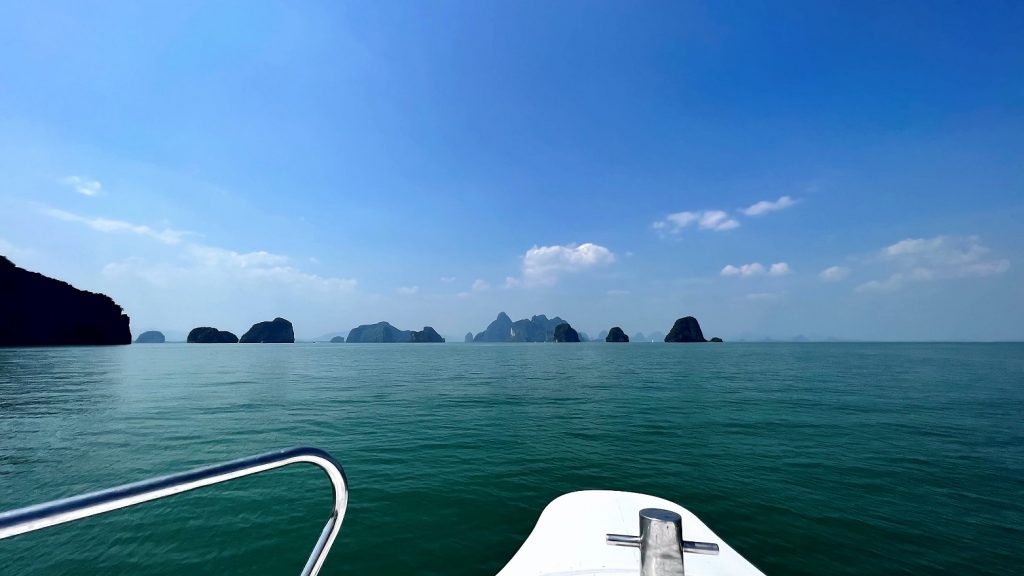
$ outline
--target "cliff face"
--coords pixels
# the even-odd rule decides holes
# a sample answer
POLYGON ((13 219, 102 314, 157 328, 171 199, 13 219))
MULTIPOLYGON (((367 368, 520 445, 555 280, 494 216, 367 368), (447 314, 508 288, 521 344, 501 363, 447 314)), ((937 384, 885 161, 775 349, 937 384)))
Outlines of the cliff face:
POLYGON ((265 321, 254 324, 240 339, 240 343, 294 343, 294 333, 292 324, 285 319, 278 317, 271 321, 265 321))
POLYGON ((197 327, 190 331, 187 337, 187 343, 238 343, 238 337, 229 331, 221 331, 212 327, 197 327))
POLYGON ((340 336, 336 336, 331 338, 330 343, 345 343, 345 337, 340 336))
POLYGON ((8 258, 0 256, 0 346, 99 345, 131 344, 129 318, 117 304, 106 295, 80 290, 64 282, 16 267, 8 258))
POLYGON ((415 343, 444 343, 445 339, 438 334, 431 326, 425 326, 422 331, 413 331, 411 334, 411 338, 410 342, 415 343))
POLYGON ((611 329, 608 333, 605 339, 606 342, 619 343, 627 343, 630 341, 629 338, 620 327, 616 326, 611 329))
POLYGON ((580 337, 577 331, 568 324, 564 322, 555 327, 553 334, 553 338, 555 342, 580 342, 580 337))
POLYGON ((671 330, 664 340, 666 342, 706 342, 698 322, 693 316, 688 316, 676 320, 671 330))
POLYGON ((474 336, 473 336, 472 332, 467 332, 466 336, 465 334, 464 342, 469 343, 473 342, 473 340, 474 336))
POLYGON ((502 311, 493 322, 485 330, 474 337, 474 342, 546 342, 553 341, 555 328, 560 324, 566 322, 557 316, 550 319, 543 315, 536 315, 529 319, 522 319, 514 322, 502 311))
POLYGON ((512 327, 512 321, 506 313, 500 312, 495 320, 489 324, 487 328, 475 336, 473 342, 508 342, 512 327))
POLYGON ((136 338, 135 343, 139 344, 154 343, 165 343, 165 337, 163 333, 158 331, 147 331, 142 333, 136 338))
POLYGON ((398 329, 386 322, 379 322, 379 323, 368 325, 361 325, 351 330, 346 341, 348 343, 406 343, 412 341, 412 331, 398 329))

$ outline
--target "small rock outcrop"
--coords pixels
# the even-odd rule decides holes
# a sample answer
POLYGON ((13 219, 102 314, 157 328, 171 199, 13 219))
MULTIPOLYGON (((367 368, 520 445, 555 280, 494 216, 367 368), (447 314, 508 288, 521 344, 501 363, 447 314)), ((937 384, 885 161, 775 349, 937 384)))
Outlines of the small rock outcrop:
POLYGON ((473 342, 474 340, 474 336, 472 332, 467 332, 467 333, 464 338, 464 342, 469 343, 473 342))
POLYGON ((668 335, 664 339, 665 342, 678 342, 682 343, 699 342, 706 342, 698 322, 693 316, 688 316, 676 320, 668 335))
POLYGON ((383 321, 375 324, 361 325, 351 330, 345 343, 407 343, 411 341, 412 337, 412 331, 406 330, 400 330, 391 325, 387 322, 383 321))
POLYGON ((190 331, 187 337, 186 343, 238 343, 238 337, 234 334, 228 331, 222 331, 212 327, 197 327, 190 331))
POLYGON ((444 343, 445 339, 438 334, 431 326, 425 326, 422 331, 412 331, 410 342, 415 343, 444 343))
POLYGON ((65 282, 17 267, 5 257, 0 256, 0 346, 118 345, 131 343, 129 319, 121 307, 106 295, 78 289, 65 282))
POLYGON ((607 337, 609 332, 606 330, 601 330, 598 334, 596 339, 599 340, 607 341, 607 337))
POLYGON ((158 331, 145 331, 138 336, 135 341, 136 344, 161 343, 165 343, 166 339, 163 333, 158 331))
POLYGON ((609 330, 605 339, 606 342, 617 343, 627 343, 631 340, 629 338, 620 327, 616 326, 609 330))
POLYGON ((719 337, 712 337, 709 342, 716 343, 723 343, 724 341, 719 337))
POLYGON ((555 342, 565 343, 574 342, 581 342, 578 332, 567 323, 564 322, 555 327, 553 337, 555 342))
POLYGON ((645 342, 647 341, 647 337, 641 332, 637 332, 632 338, 631 342, 645 342))
POLYGON ((240 339, 240 343, 295 343, 294 332, 292 323, 285 319, 278 317, 271 321, 265 321, 254 324, 240 339))
POLYGON ((345 343, 345 337, 341 336, 336 336, 332 338, 331 337, 330 343, 345 343))

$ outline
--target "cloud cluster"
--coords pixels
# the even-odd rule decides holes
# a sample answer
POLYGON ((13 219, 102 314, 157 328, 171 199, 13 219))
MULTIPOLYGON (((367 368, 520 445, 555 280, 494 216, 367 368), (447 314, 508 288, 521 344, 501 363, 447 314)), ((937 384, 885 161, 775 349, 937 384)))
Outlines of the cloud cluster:
POLYGON ((716 231, 726 231, 739 227, 740 223, 729 216, 727 212, 719 210, 709 210, 705 211, 687 211, 669 214, 662 220, 657 221, 653 224, 654 230, 665 231, 673 234, 677 234, 690 225, 694 225, 700 229, 716 231))
POLYGON ((858 286, 857 290, 863 292, 892 292, 900 290, 908 283, 942 279, 989 276, 1004 273, 1010 267, 1007 259, 988 259, 990 249, 982 244, 979 237, 936 236, 931 238, 914 238, 902 240, 880 250, 878 258, 887 265, 897 269, 884 279, 868 281, 858 286))
POLYGON ((183 283, 232 285, 237 283, 276 284, 308 291, 330 292, 353 290, 357 282, 351 279, 323 277, 305 272, 291 265, 289 257, 264 251, 242 252, 195 243, 183 242, 189 233, 168 228, 159 230, 146 226, 112 219, 87 217, 48 207, 42 213, 59 220, 81 224, 101 233, 128 233, 150 238, 166 245, 178 247, 178 262, 152 262, 136 257, 109 264, 102 270, 106 276, 118 276, 133 275, 157 286, 175 286, 183 283))
POLYGON ((747 216, 758 216, 772 212, 781 210, 791 206, 797 202, 789 196, 785 195, 774 201, 760 201, 740 211, 747 216))
POLYGON ((60 179, 61 183, 69 186, 78 193, 90 197, 98 195, 102 192, 102 184, 98 181, 77 176, 68 176, 60 179))
POLYGON ((159 230, 143 225, 132 224, 127 222, 104 218, 91 218, 52 208, 45 208, 42 213, 53 218, 64 221, 81 223, 99 232, 112 233, 125 232, 152 238, 168 245, 180 244, 188 232, 166 228, 159 230))
POLYGON ((608 265, 616 261, 615 255, 607 248, 593 243, 547 246, 535 246, 527 251, 522 260, 522 280, 510 278, 506 280, 506 287, 512 287, 521 283, 523 286, 554 285, 562 275, 608 265))
POLYGON ((401 295, 416 295, 419 291, 419 287, 415 285, 413 286, 403 286, 396 289, 396 292, 401 295))
POLYGON ((822 281, 829 282, 837 282, 846 278, 850 274, 850 269, 846 267, 836 265, 826 268, 819 273, 819 277, 822 281))
POLYGON ((739 266, 727 265, 721 269, 720 273, 722 276, 751 277, 766 274, 773 276, 783 276, 790 273, 791 270, 787 262, 778 262, 766 267, 760 263, 754 262, 755 263, 744 264, 739 266))
MULTIPOLYGON (((662 219, 654 222, 652 226, 657 232, 676 235, 692 225, 698 229, 721 232, 738 228, 742 223, 724 210, 704 210, 702 211, 683 211, 669 214, 662 219)), ((774 201, 761 201, 738 211, 745 216, 758 216, 787 208, 795 204, 796 200, 788 196, 782 196, 774 201)))

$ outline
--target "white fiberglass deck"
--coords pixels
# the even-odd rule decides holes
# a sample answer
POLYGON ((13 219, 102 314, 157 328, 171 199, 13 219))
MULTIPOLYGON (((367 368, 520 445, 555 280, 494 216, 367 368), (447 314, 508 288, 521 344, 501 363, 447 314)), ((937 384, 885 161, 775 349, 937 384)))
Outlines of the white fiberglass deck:
POLYGON ((763 576, 761 572, 714 533, 691 512, 667 500, 637 493, 609 491, 582 491, 566 494, 552 501, 543 511, 533 531, 508 564, 499 572, 497 576, 636 576, 639 572, 640 553, 638 548, 611 546, 606 543, 606 533, 638 534, 638 512, 644 508, 660 508, 677 512, 682 518, 684 539, 715 543, 721 548, 718 555, 684 554, 686 575, 708 575, 763 576))

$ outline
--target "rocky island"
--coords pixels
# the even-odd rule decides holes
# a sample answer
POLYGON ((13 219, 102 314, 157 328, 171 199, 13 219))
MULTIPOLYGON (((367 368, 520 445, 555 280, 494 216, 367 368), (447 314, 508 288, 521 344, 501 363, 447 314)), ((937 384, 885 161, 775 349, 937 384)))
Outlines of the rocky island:
POLYGON ((506 313, 501 312, 491 324, 483 331, 479 333, 473 338, 473 342, 549 342, 554 341, 554 335, 556 327, 566 322, 557 316, 550 319, 543 315, 536 315, 529 319, 523 319, 513 322, 506 313))
POLYGON ((5 257, 0 256, 0 346, 118 345, 131 344, 130 320, 121 307, 106 295, 78 289, 65 282, 17 267, 5 257))
POLYGON ((568 324, 563 322, 555 327, 553 335, 554 342, 559 343, 566 343, 573 342, 577 343, 581 342, 579 333, 568 324))
POLYGON ((626 343, 631 342, 629 338, 620 327, 616 326, 609 330, 605 339, 606 342, 617 343, 626 343))
POLYGON ((412 331, 410 342, 415 343, 444 343, 445 339, 438 334, 431 326, 425 326, 422 331, 412 331))
POLYGON ((425 326, 421 331, 401 330, 384 321, 375 324, 361 325, 351 330, 345 342, 350 343, 442 343, 446 341, 431 326, 425 326))
POLYGON ((243 335, 239 341, 241 343, 295 343, 293 325, 288 320, 278 317, 273 320, 256 323, 243 335))
POLYGON ((698 322, 693 316, 688 316, 676 320, 668 335, 664 339, 665 342, 678 342, 682 343, 701 342, 706 342, 698 322))
POLYGON ((136 344, 165 343, 166 339, 163 333, 158 331, 145 331, 138 336, 135 341, 136 344))
POLYGON ((234 334, 228 331, 222 331, 212 327, 197 327, 190 331, 186 340, 187 343, 238 343, 238 337, 234 334))
POLYGON ((339 336, 335 336, 330 339, 330 343, 345 343, 345 337, 339 336))

